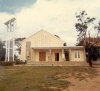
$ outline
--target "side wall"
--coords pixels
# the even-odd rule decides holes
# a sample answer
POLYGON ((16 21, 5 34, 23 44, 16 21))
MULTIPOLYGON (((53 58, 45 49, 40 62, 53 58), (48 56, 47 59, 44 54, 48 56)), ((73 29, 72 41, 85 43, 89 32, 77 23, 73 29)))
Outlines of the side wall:
POLYGON ((21 48, 21 53, 20 60, 25 61, 26 59, 26 42, 23 42, 21 48))
POLYGON ((85 61, 85 53, 84 49, 70 49, 70 61, 85 61), (75 52, 77 52, 78 50, 80 54, 80 58, 75 58, 75 52))

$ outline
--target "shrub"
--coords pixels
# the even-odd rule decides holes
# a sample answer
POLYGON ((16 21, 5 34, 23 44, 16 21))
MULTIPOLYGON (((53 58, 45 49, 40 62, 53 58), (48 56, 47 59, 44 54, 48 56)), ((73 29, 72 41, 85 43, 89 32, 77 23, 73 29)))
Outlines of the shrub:
POLYGON ((13 66, 14 63, 11 61, 10 62, 0 61, 0 66, 13 66))
POLYGON ((25 62, 19 59, 18 56, 16 56, 15 54, 14 59, 15 64, 26 64, 26 60, 25 62))
POLYGON ((21 60, 15 60, 15 64, 25 64, 27 63, 21 60))

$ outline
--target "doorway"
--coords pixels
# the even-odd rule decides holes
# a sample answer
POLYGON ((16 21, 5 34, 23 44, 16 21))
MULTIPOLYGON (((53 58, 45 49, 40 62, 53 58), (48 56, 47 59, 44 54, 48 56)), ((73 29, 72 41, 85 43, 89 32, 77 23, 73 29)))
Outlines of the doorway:
POLYGON ((55 61, 59 61, 59 53, 55 53, 55 61))
POLYGON ((39 61, 46 61, 46 53, 44 52, 39 52, 39 61))
POLYGON ((68 61, 69 61, 69 50, 67 49, 65 49, 65 60, 68 61))

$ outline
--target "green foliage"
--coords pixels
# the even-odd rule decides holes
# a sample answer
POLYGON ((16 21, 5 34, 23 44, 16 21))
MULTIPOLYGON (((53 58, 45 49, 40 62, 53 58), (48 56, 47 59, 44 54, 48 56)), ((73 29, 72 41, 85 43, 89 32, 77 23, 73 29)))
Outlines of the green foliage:
POLYGON ((4 61, 5 59, 5 48, 3 48, 4 44, 4 42, 0 40, 0 61, 4 61))
POLYGON ((14 55, 14 61, 20 61, 20 60, 17 55, 14 55))
POLYGON ((21 41, 22 41, 27 38, 24 37, 22 38, 16 38, 15 40, 15 44, 17 47, 17 49, 16 49, 20 55, 21 51, 21 41))
POLYGON ((11 62, 8 62, 0 61, 0 66, 13 66, 13 62, 9 61, 11 62))
POLYGON ((14 60, 15 64, 26 64, 26 61, 24 62, 17 57, 19 56, 14 55, 14 60))
POLYGON ((5 59, 5 49, 4 48, 0 48, 0 61, 4 61, 5 59))
POLYGON ((100 22, 99 20, 98 24, 93 28, 97 30, 97 37, 100 33, 100 22))
POLYGON ((19 60, 15 61, 15 63, 16 65, 21 64, 26 64, 26 60, 24 63, 22 60, 19 60))
POLYGON ((76 13, 76 17, 78 22, 75 24, 76 30, 79 34, 78 35, 78 40, 79 42, 83 40, 84 38, 84 41, 87 33, 88 28, 90 25, 91 23, 92 25, 95 19, 94 17, 91 18, 87 16, 87 15, 86 11, 82 10, 84 11, 78 12, 76 13))

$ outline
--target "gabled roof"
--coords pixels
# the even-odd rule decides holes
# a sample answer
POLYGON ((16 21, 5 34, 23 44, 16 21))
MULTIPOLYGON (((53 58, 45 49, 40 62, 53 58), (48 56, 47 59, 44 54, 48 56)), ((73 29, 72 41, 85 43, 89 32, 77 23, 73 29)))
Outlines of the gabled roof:
POLYGON ((46 33, 59 40, 65 43, 66 42, 61 39, 57 37, 46 31, 42 29, 41 30, 35 33, 24 40, 22 42, 26 41, 30 38, 31 38, 35 35, 41 32, 45 32, 46 33))

